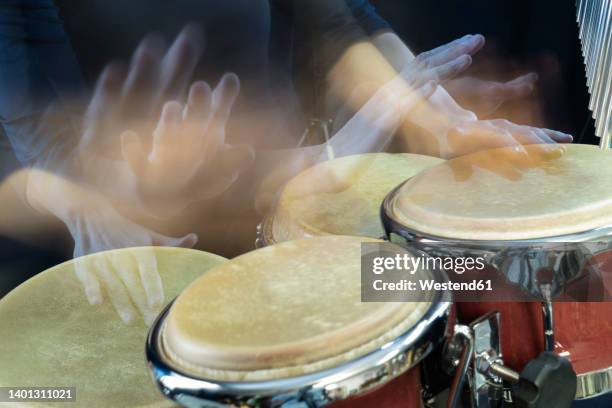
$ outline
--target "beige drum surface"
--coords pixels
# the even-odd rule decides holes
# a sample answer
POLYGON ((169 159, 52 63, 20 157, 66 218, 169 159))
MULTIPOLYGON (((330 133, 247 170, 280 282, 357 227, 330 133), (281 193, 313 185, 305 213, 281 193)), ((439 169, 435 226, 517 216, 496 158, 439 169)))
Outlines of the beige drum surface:
MULTIPOLYGON (((171 405, 156 389, 147 371, 144 353, 144 347, 148 328, 140 318, 127 325, 120 319, 107 298, 101 305, 90 305, 75 274, 74 261, 69 261, 43 272, 16 288, 0 301, 0 386, 76 386, 76 403, 30 403, 35 407, 47 406, 102 407, 142 407, 171 405)), ((225 258, 199 251, 176 248, 137 248, 105 252, 89 256, 95 261, 112 253, 137 257, 147 251, 155 256, 167 303, 191 282, 212 267, 224 262, 225 258)), ((18 407, 29 406, 25 403, 16 403, 18 407)))
POLYGON ((387 194, 400 183, 429 167, 442 162, 440 158, 410 154, 372 153, 363 155, 349 156, 319 164, 303 172, 289 182, 282 193, 273 221, 272 232, 274 242, 278 242, 318 235, 349 235, 379 238, 384 234, 379 215, 380 205, 387 194))
POLYGON ((172 363, 189 372, 206 378, 225 380, 258 380, 284 377, 308 373, 331 367, 363 355, 394 339, 416 323, 430 306, 429 302, 413 303, 362 303, 360 288, 360 264, 361 242, 374 240, 366 238, 339 236, 328 236, 285 242, 245 254, 213 269, 189 286, 176 300, 169 313, 163 329, 162 345, 172 363))
POLYGON ((510 161, 511 154, 508 149, 498 149, 476 153, 448 161, 423 172, 405 184, 391 202, 391 208, 395 219, 410 229, 429 235, 448 238, 475 240, 513 240, 542 238, 583 232, 612 224, 612 154, 599 150, 596 146, 574 144, 565 146, 565 152, 561 155, 540 154, 540 146, 525 146, 527 153, 520 161, 510 161))

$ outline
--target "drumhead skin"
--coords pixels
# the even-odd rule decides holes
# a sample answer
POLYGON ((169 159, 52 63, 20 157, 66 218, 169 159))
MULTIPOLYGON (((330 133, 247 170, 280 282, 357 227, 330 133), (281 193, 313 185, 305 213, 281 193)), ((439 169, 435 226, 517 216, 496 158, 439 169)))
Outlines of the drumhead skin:
POLYGON ((598 228, 612 225, 612 155, 599 149, 595 146, 573 144, 564 146, 563 154, 542 154, 539 145, 524 146, 526 153, 520 162, 510 162, 511 151, 507 148, 485 151, 454 159, 427 170, 405 183, 386 204, 387 214, 397 222, 410 230, 423 235, 450 239, 469 240, 520 240, 546 238, 586 232, 598 228))
MULTIPOLYGON (((119 406, 142 407, 173 406, 155 387, 147 371, 143 349, 148 329, 142 318, 126 325, 118 316, 107 298, 101 305, 89 305, 82 286, 75 274, 75 261, 69 261, 43 272, 15 289, 0 301, 0 386, 23 387, 76 386, 76 402, 67 404, 81 407, 102 407, 119 406)), ((224 258, 204 252, 178 248, 156 248, 125 249, 105 252, 84 257, 94 262, 114 254, 136 257, 154 252, 167 303, 191 282, 209 269, 224 262, 224 258)), ((66 403, 43 403, 47 405, 67 406, 66 403)), ((38 407, 41 403, 32 402, 31 406, 38 407)), ((20 407, 29 403, 19 403, 20 407)))
POLYGON ((349 235, 381 238, 384 234, 379 216, 380 204, 388 193, 402 182, 427 168, 442 162, 440 158, 411 154, 372 153, 361 155, 349 156, 318 164, 300 174, 290 181, 284 189, 273 217, 272 238, 274 242, 279 242, 313 236, 326 235, 349 235))
POLYGON ((170 363, 185 372, 201 378, 232 381, 277 379, 306 374, 335 366, 367 354, 399 336, 415 324, 427 312, 430 302, 400 303, 362 303, 360 268, 361 242, 376 242, 372 239, 342 236, 328 236, 281 243, 245 254, 213 269, 190 285, 174 302, 165 321, 161 337, 161 345, 170 363))

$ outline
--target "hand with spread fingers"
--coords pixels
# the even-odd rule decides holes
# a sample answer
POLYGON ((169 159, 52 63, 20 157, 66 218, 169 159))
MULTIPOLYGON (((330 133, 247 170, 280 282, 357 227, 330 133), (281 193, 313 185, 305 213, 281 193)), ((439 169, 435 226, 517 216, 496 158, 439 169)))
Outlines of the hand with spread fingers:
POLYGON ((334 124, 338 130, 344 124, 381 89, 388 88, 388 84, 393 83, 395 92, 409 93, 418 89, 430 81, 440 84, 445 83, 466 70, 472 63, 472 55, 478 52, 484 44, 484 37, 477 35, 467 35, 431 50, 420 54, 404 64, 386 81, 381 83, 375 72, 371 78, 357 81, 347 81, 343 77, 351 77, 350 72, 359 61, 348 63, 346 67, 339 68, 331 73, 331 95, 342 95, 343 104, 339 104, 334 124))
POLYGON ((225 74, 213 91, 206 82, 198 81, 188 85, 202 52, 201 32, 194 26, 187 26, 170 47, 166 48, 160 38, 151 36, 142 41, 135 53, 127 73, 119 64, 110 64, 101 75, 87 110, 83 135, 77 147, 77 169, 83 180, 99 190, 113 202, 119 202, 155 217, 167 217, 175 215, 194 201, 207 199, 222 193, 237 180, 239 173, 251 163, 253 153, 248 147, 225 144, 225 127, 241 86, 235 74, 225 74))
MULTIPOLYGON (((532 92, 537 78, 536 74, 528 74, 505 83, 487 82, 472 78, 453 79, 449 78, 439 86, 427 102, 408 112, 397 136, 398 148, 409 152, 447 158, 451 158, 479 150, 484 150, 504 146, 547 143, 568 143, 572 141, 571 136, 561 132, 515 124, 505 120, 479 120, 478 114, 491 114, 505 101, 525 96, 532 92), (467 109, 458 102, 467 103, 467 107, 476 109, 476 112, 467 109), (459 97, 457 102, 452 96, 459 97)), ((469 35, 415 57, 395 33, 384 33, 376 37, 374 41, 378 49, 393 66, 397 70, 407 70, 407 76, 411 75, 417 77, 426 73, 430 65, 415 64, 415 61, 424 60, 433 61, 433 67, 446 59, 464 54, 473 55, 484 46, 485 38, 480 35, 469 35), (413 71, 410 66, 417 66, 413 71)))
POLYGON ((127 324, 133 322, 137 316, 141 315, 146 325, 151 324, 163 304, 164 292, 161 280, 157 268, 157 261, 152 248, 142 248, 136 253, 131 254, 125 252, 109 251, 91 256, 75 257, 74 262, 75 274, 83 286, 89 303, 93 305, 101 305, 104 301, 103 291, 121 320, 127 324))
POLYGON ((112 201, 122 199, 137 203, 136 194, 137 186, 135 177, 122 154, 121 134, 129 129, 144 134, 152 132, 159 118, 163 103, 168 100, 180 99, 185 95, 194 70, 201 56, 203 48, 203 35, 198 26, 190 25, 183 29, 170 47, 166 46, 164 39, 156 35, 150 35, 143 40, 134 53, 128 69, 119 62, 110 63, 100 75, 85 114, 81 134, 68 165, 75 167, 67 171, 73 176, 78 174, 80 180, 99 190, 112 201))
POLYGON ((518 151, 523 151, 522 145, 542 145, 541 150, 546 144, 567 143, 572 142, 572 136, 559 131, 516 124, 504 119, 495 119, 491 120, 459 121, 450 126, 438 136, 438 141, 435 145, 436 151, 428 151, 429 154, 445 158, 457 157, 483 150, 505 147, 514 147, 518 151))
POLYGON ((204 45, 202 30, 196 25, 188 25, 181 32, 170 47, 167 47, 163 38, 156 35, 150 35, 143 40, 134 53, 128 69, 118 62, 109 64, 101 74, 87 109, 82 137, 78 147, 85 152, 92 152, 108 158, 117 159, 121 158, 121 150, 120 135, 123 130, 130 129, 140 132, 151 131, 155 126, 163 104, 169 100, 181 100, 185 97, 196 66, 201 57, 204 45))
MULTIPOLYGON (((429 155, 448 159, 478 151, 508 146, 509 147, 534 144, 571 143, 573 136, 559 131, 548 129, 516 124, 504 119, 478 120, 476 116, 470 117, 466 115, 455 116, 439 106, 440 99, 433 102, 440 109, 433 109, 432 105, 419 108, 412 112, 409 119, 405 122, 400 136, 404 144, 404 149, 412 153, 429 155)), ((434 93, 429 101, 435 100, 438 94, 434 93)))
POLYGON ((484 37, 477 35, 468 35, 443 45, 419 54, 409 62, 403 65, 400 74, 409 84, 415 84, 419 85, 431 80, 441 83, 445 83, 451 80, 470 66, 472 62, 472 55, 476 54, 483 46, 485 42, 484 37))
POLYGON ((239 80, 235 74, 225 74, 213 92, 206 82, 196 82, 191 86, 187 103, 184 107, 177 101, 167 102, 163 107, 159 123, 153 132, 148 135, 139 134, 133 131, 126 131, 121 135, 122 153, 135 177, 137 189, 141 200, 154 215, 173 215, 194 201, 207 199, 221 194, 235 182, 242 171, 252 162, 254 153, 251 148, 244 146, 232 146, 225 143, 225 129, 233 105, 239 93, 239 80))
MULTIPOLYGON (((256 192, 256 209, 264 215, 274 203, 283 185, 292 177, 306 168, 323 161, 348 155, 383 151, 388 147, 405 118, 424 105, 436 91, 439 85, 467 69, 471 63, 470 55, 478 51, 485 41, 482 37, 469 35, 422 54, 403 67, 399 74, 381 86, 361 84, 352 91, 333 122, 335 126, 341 125, 326 144, 295 149, 263 153, 258 154, 266 158, 258 160, 265 163, 267 170, 256 192), (352 113, 355 106, 361 106, 357 113, 352 113)), ((343 181, 332 174, 319 174, 311 189, 321 192, 325 188, 335 191, 342 188, 343 181)), ((348 172, 362 171, 363 167, 357 166, 348 172)))
MULTIPOLYGON (((102 304, 105 299, 111 303, 122 321, 127 324, 133 322, 137 316, 141 316, 147 326, 151 324, 164 305, 165 294, 157 266, 157 260, 152 245, 158 245, 189 248, 194 245, 196 239, 193 234, 180 238, 167 237, 147 230, 139 226, 132 226, 127 230, 131 244, 139 241, 149 248, 139 248, 138 252, 114 251, 108 251, 92 256, 82 256, 96 251, 92 249, 101 250, 99 245, 116 247, 117 242, 94 243, 90 234, 87 239, 80 240, 75 248, 74 258, 75 272, 85 291, 86 296, 90 304, 95 305, 102 304), (136 240, 134 235, 141 235, 136 240)), ((72 226, 77 229, 73 234, 84 234, 77 230, 83 228, 96 228, 96 235, 102 239, 106 238, 104 231, 99 230, 100 225, 91 225, 89 216, 83 223, 77 221, 72 226)))
POLYGON ((505 119, 495 119, 491 120, 483 120, 463 123, 449 129, 449 143, 453 151, 460 155, 465 155, 477 150, 481 150, 482 145, 486 145, 491 148, 537 144, 544 144, 567 143, 572 142, 572 136, 559 131, 522 125, 518 125, 505 119), (486 139, 491 136, 491 140, 486 139))

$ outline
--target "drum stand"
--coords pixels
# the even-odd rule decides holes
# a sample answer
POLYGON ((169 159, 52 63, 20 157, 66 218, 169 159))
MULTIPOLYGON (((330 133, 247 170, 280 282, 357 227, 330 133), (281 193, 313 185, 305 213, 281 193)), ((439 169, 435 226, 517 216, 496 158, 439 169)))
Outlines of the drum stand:
MULTIPOLYGON (((466 374, 469 387, 469 406, 473 408, 490 408, 513 407, 543 408, 548 407, 569 408, 574 399, 576 387, 576 376, 570 363, 567 359, 546 350, 533 360, 519 373, 503 364, 501 345, 500 312, 491 312, 473 322, 469 326, 455 325, 455 332, 463 333, 463 336, 456 336, 448 343, 445 357, 456 372, 455 378, 460 377, 464 367, 470 367, 466 374), (458 339, 467 337, 471 340, 458 344, 458 339)), ((453 383, 448 398, 447 408, 459 406, 462 390, 453 383)))
POLYGON ((442 356, 447 365, 447 374, 454 376, 447 403, 447 408, 457 407, 463 390, 456 385, 466 366, 470 367, 465 374, 467 383, 469 407, 476 408, 524 407, 533 408, 570 408, 576 394, 577 377, 569 360, 554 353, 555 343, 552 299, 559 290, 564 287, 566 282, 576 277, 584 255, 570 244, 542 244, 527 248, 520 246, 514 249, 509 249, 492 262, 518 285, 541 300, 544 342, 542 353, 526 365, 520 373, 504 365, 501 343, 501 313, 496 311, 487 313, 467 326, 455 325, 455 335, 447 344, 442 356))

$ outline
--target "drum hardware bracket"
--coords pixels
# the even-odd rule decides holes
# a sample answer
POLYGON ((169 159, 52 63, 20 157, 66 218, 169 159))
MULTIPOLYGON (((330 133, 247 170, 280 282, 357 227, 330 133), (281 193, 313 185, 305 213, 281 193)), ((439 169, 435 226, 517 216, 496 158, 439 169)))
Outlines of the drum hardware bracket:
POLYGON ((501 317, 499 312, 490 312, 470 324, 469 330, 473 339, 474 346, 469 381, 471 392, 471 404, 473 408, 495 408, 508 406, 526 408, 543 408, 548 407, 569 408, 573 402, 576 391, 577 381, 576 375, 569 360, 554 353, 545 351, 536 358, 528 363, 520 373, 504 365, 501 346, 501 317))
POLYGON ((474 347, 472 358, 472 367, 469 378, 471 391, 470 395, 472 408, 487 408, 500 407, 503 400, 503 381, 501 376, 508 370, 503 365, 501 346, 501 318, 499 312, 490 312, 470 324, 469 328, 470 332, 473 337, 474 347))
POLYGON ((459 407, 459 402, 461 398, 464 386, 468 377, 471 358, 474 352, 474 337, 470 328, 463 325, 455 325, 454 331, 454 335, 448 346, 451 365, 455 367, 455 374, 452 381, 449 393, 446 408, 455 408, 459 407))
POLYGON ((553 352, 555 347, 554 332, 553 306, 552 301, 548 300, 542 303, 542 313, 544 328, 544 350, 549 352, 553 352))

